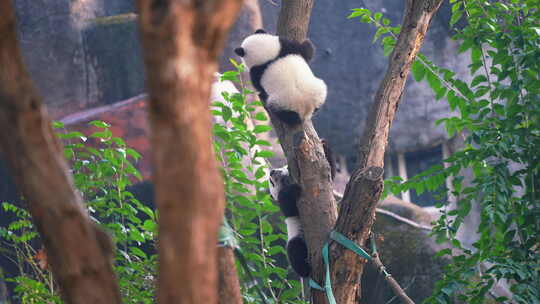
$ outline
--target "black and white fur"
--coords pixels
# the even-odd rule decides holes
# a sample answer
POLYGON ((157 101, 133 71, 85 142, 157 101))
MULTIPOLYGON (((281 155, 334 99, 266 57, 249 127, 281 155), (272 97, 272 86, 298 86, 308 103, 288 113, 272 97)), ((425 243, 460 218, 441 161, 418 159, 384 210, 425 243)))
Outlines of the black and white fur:
MULTIPOLYGON (((308 277, 312 268, 309 263, 308 250, 304 237, 297 204, 300 198, 302 189, 299 185, 295 183, 289 173, 287 166, 280 168, 270 170, 270 193, 273 198, 278 204, 285 218, 285 222, 287 227, 288 240, 286 248, 288 258, 293 269, 300 277, 308 277)), ((327 142, 323 139, 322 141, 324 152, 330 168, 330 177, 333 182, 336 172, 336 166, 333 154, 327 142)))
POLYGON ((290 263, 294 271, 301 277, 308 277, 311 270, 308 257, 308 249, 303 234, 302 226, 300 221, 299 212, 297 208, 297 203, 301 194, 301 189, 298 184, 294 184, 286 166, 282 168, 274 169, 270 172, 270 192, 274 200, 277 201, 284 216, 287 229, 288 239, 286 247, 287 255, 290 263))
POLYGON ((314 54, 314 49, 309 39, 301 43, 266 33, 261 29, 244 39, 240 47, 235 49, 235 53, 241 57, 249 69, 251 80, 260 97, 268 110, 275 114, 277 118, 289 125, 296 125, 311 117, 313 113, 321 107, 325 101, 327 94, 327 88, 325 82, 314 75, 308 64, 314 54))

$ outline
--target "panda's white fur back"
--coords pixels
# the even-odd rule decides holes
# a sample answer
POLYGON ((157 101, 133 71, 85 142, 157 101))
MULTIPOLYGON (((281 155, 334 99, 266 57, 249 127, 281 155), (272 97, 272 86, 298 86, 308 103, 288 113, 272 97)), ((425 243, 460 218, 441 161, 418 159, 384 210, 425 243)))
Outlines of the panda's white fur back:
POLYGON ((327 87, 323 80, 315 77, 309 66, 303 58, 299 55, 288 55, 270 64, 261 79, 261 83, 268 94, 268 106, 294 111, 300 114, 300 116, 309 119, 314 110, 322 106, 325 101, 327 93, 327 87))

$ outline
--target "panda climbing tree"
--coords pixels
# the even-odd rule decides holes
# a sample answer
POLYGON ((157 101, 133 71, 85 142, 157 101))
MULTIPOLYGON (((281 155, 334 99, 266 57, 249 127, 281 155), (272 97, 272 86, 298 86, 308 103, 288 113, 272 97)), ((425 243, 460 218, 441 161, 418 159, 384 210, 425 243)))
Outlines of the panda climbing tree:
MULTIPOLYGON (((381 196, 383 184, 384 151, 388 141, 389 129, 393 120, 412 64, 422 44, 432 18, 443 1, 436 0, 407 1, 402 28, 408 30, 400 32, 390 59, 389 66, 374 98, 360 141, 357 158, 357 163, 340 204, 339 217, 333 195, 328 163, 325 158, 321 141, 308 118, 324 103, 324 99, 313 98, 306 103, 299 96, 290 93, 291 83, 298 76, 289 74, 289 70, 279 69, 268 75, 270 67, 288 56, 294 57, 299 66, 306 65, 313 55, 306 55, 307 43, 304 42, 314 1, 297 1, 284 1, 278 20, 278 34, 298 41, 296 50, 287 52, 279 37, 265 44, 275 49, 264 49, 257 45, 251 47, 266 55, 256 58, 251 62, 244 60, 250 71, 251 79, 271 117, 274 127, 289 163, 288 175, 293 176, 301 189, 301 204, 296 206, 301 212, 311 265, 311 278, 320 284, 324 279, 324 268, 329 269, 329 275, 341 283, 330 286, 337 303, 357 303, 361 292, 358 279, 362 277, 365 261, 352 254, 345 254, 345 247, 330 243, 330 259, 326 267, 322 262, 322 249, 331 231, 335 230, 361 246, 368 240, 375 217, 375 208, 381 196), (273 87, 268 80, 281 78, 290 80, 273 87), (274 99, 281 93, 288 93, 283 100, 274 99), (298 99, 298 104, 291 103, 298 99)), ((263 39, 263 31, 246 38, 236 53, 242 57, 249 56, 248 39, 263 39)), ((313 304, 327 303, 327 293, 314 289, 311 300, 313 304)), ((410 303, 397 283, 390 286, 404 303, 410 303)), ((315 77, 310 69, 307 78, 315 77)), ((326 98, 326 85, 324 90, 320 90, 326 98)))
MULTIPOLYGON (((308 250, 304 236, 300 216, 297 205, 302 190, 300 186, 294 182, 289 173, 287 166, 275 169, 270 171, 270 191, 272 198, 276 201, 279 206, 281 211, 285 217, 285 221, 288 235, 286 249, 287 255, 292 268, 300 277, 305 278, 309 276, 311 271, 308 254, 308 250)), ((331 167, 331 175, 333 180, 335 174, 335 162, 331 153, 324 140, 323 145, 327 159, 331 167)))
MULTIPOLYGON (((260 28, 253 34, 244 39, 240 47, 235 49, 235 53, 240 56, 249 70, 251 80, 267 110, 273 114, 282 122, 290 126, 296 126, 310 119, 314 113, 324 104, 327 93, 327 88, 325 82, 314 75, 308 63, 314 57, 314 47, 308 39, 301 43, 270 34, 260 28)), ((311 270, 308 254, 308 248, 305 241, 297 204, 301 194, 301 187, 294 182, 287 167, 271 170, 270 177, 270 191, 273 198, 279 205, 284 216, 287 228, 288 239, 286 251, 292 268, 301 277, 308 277, 311 270)))
POLYGON ((235 49, 235 53, 240 56, 245 64, 249 69, 250 77, 253 85, 257 91, 267 110, 271 112, 283 122, 289 125, 297 125, 308 119, 324 104, 327 93, 327 87, 323 80, 315 77, 308 63, 314 56, 314 48, 309 40, 300 43, 270 34, 260 28, 253 34, 244 39, 240 47, 235 49))

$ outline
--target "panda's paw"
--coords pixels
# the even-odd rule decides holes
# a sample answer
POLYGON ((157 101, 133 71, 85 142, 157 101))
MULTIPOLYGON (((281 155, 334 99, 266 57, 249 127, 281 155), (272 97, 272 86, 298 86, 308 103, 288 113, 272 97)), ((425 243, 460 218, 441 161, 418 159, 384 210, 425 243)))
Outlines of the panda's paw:
POLYGON ((308 260, 308 249, 305 240, 302 235, 297 235, 289 240, 287 244, 287 254, 291 265, 293 269, 299 276, 304 277, 308 277, 311 271, 311 267, 308 260))
POLYGON ((274 114, 279 120, 286 124, 290 126, 294 126, 298 125, 302 123, 302 118, 297 112, 290 110, 286 110, 274 106, 273 108, 271 104, 267 104, 267 106, 268 110, 274 114))

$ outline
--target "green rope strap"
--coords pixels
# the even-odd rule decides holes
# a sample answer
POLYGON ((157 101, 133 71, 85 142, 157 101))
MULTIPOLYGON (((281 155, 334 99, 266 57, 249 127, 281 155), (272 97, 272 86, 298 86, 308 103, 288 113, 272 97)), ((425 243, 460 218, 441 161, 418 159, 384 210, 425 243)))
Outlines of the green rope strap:
MULTIPOLYGON (((329 242, 327 241, 323 247, 322 252, 326 272, 324 288, 320 286, 317 282, 310 278, 309 281, 309 287, 325 292, 328 300, 328 304, 336 304, 335 298, 333 294, 331 280, 330 276, 329 253, 329 242)), ((330 239, 337 242, 348 249, 352 251, 358 255, 369 260, 371 259, 371 256, 364 250, 355 243, 342 234, 336 231, 332 231, 330 234, 330 239)))

